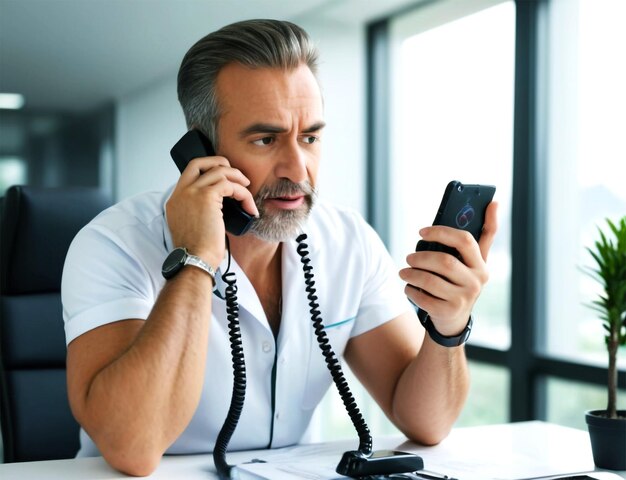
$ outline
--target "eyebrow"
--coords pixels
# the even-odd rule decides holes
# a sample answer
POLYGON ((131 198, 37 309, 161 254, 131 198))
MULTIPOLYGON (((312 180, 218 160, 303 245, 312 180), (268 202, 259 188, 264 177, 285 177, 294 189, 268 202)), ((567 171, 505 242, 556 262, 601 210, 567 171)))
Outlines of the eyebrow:
MULTIPOLYGON (((244 129, 240 132, 240 136, 244 137, 249 135, 262 133, 273 134, 277 134, 284 133, 288 131, 286 128, 279 126, 271 124, 265 123, 256 123, 251 125, 244 129)), ((307 128, 303 129, 303 133, 311 133, 316 132, 324 128, 326 124, 322 121, 313 124, 307 128)))

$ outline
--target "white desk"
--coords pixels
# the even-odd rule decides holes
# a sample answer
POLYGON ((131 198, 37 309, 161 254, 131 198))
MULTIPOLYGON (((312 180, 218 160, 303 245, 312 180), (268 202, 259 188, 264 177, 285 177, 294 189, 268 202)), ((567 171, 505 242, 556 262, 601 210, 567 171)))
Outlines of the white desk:
MULTIPOLYGON (((424 458, 426 469, 458 477, 462 480, 521 479, 535 476, 586 471, 594 471, 594 466, 587 432, 541 422, 524 422, 520 423, 455 429, 441 444, 433 447, 424 447, 406 442, 400 437, 386 437, 374 439, 374 449, 395 449, 418 453, 424 458)), ((0 465, 0 479, 45 480, 54 479, 65 480, 84 479, 103 480, 129 478, 110 468, 102 458, 80 459, 19 463, 0 465)), ((165 456, 158 469, 148 478, 173 480, 216 479, 211 455, 196 455, 192 456, 165 456)), ((316 449, 323 454, 331 453, 332 462, 335 466, 343 451, 356 449, 357 439, 350 441, 335 442, 314 446, 302 446, 286 449, 228 453, 227 459, 230 464, 245 462, 255 458, 279 462, 296 458, 296 454, 316 449)), ((626 472, 615 472, 625 479, 626 472)), ((305 464, 305 460, 296 463, 305 464)))

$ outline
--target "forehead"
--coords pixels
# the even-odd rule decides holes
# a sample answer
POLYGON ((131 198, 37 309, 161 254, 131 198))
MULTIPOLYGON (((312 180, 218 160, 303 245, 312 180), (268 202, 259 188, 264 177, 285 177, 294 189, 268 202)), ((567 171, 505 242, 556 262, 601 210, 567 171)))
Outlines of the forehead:
POLYGON ((220 121, 244 121, 249 120, 264 121, 273 120, 277 121, 284 120, 285 116, 296 115, 304 120, 313 120, 318 121, 322 119, 322 100, 319 86, 311 70, 305 64, 293 69, 265 68, 249 68, 239 64, 230 64, 223 68, 217 76, 217 93, 221 115, 220 121))

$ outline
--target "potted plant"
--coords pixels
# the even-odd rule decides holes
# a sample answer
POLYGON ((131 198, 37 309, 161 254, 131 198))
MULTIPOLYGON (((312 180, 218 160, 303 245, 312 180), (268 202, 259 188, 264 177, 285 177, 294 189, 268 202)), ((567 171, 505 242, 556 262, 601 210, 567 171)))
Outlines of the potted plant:
POLYGON ((586 419, 590 436, 595 465, 601 468, 617 470, 626 470, 626 410, 617 410, 617 355, 619 347, 626 344, 626 216, 616 223, 606 220, 610 231, 606 234, 599 228, 600 239, 596 241, 593 248, 586 248, 596 262, 596 268, 589 267, 586 272, 603 285, 603 292, 590 306, 600 315, 605 332, 605 341, 608 353, 608 402, 606 410, 595 410, 586 412, 586 419))

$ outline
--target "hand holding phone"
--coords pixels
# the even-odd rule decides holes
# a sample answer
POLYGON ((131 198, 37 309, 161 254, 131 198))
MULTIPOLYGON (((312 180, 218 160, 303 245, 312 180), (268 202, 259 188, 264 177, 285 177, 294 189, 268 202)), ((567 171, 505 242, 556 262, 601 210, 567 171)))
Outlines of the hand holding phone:
POLYGON ((223 257, 225 248, 225 230, 235 235, 242 235, 249 229, 254 219, 253 214, 258 214, 253 198, 247 188, 249 181, 241 171, 231 167, 227 159, 217 156, 209 140, 197 130, 190 130, 174 146, 170 153, 182 176, 166 205, 167 219, 175 246, 185 247, 193 254, 199 256, 216 269, 223 257), (251 213, 246 212, 239 201, 244 201, 251 213), (188 168, 188 164, 193 161, 194 168, 188 168))
POLYGON ((461 234, 450 229, 442 229, 440 225, 470 232, 475 240, 479 240, 481 236, 487 208, 495 192, 495 186, 465 185, 457 181, 452 181, 447 186, 432 226, 422 232, 424 239, 416 245, 416 252, 407 257, 408 268, 400 270, 400 276, 407 284, 405 291, 410 300, 424 312, 428 313, 439 336, 456 338, 470 327, 469 317, 474 304, 488 278, 485 259, 495 233, 495 209, 489 209, 489 234, 477 245, 468 244, 461 234), (454 255, 461 262, 448 262, 439 253, 426 255, 423 252, 443 252, 454 255))
MULTIPOLYGON (((170 153, 181 174, 192 159, 196 158, 216 155, 213 147, 209 139, 198 130, 192 129, 185 134, 174 146, 171 150, 170 153)), ((223 202, 223 213, 226 231, 238 236, 245 234, 252 224, 254 216, 246 212, 238 201, 230 197, 224 197, 223 202)))

